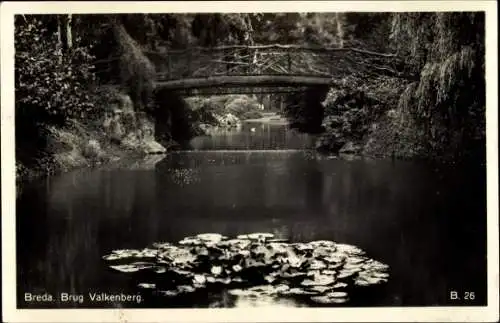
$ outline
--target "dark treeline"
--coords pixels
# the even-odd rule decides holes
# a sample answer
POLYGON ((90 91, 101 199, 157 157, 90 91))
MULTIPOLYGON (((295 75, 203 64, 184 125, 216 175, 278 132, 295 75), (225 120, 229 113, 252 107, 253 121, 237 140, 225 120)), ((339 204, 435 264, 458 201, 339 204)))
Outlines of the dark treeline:
MULTIPOLYGON (((397 53, 406 70, 417 75, 417 79, 382 77, 371 75, 354 75, 338 80, 342 87, 331 90, 318 111, 320 116, 298 116, 312 120, 316 127, 323 119, 323 148, 334 150, 351 141, 361 140, 365 151, 380 155, 398 153, 405 157, 457 157, 482 150, 485 136, 484 13, 305 13, 201 14, 63 15, 19 15, 15 17, 16 127, 16 153, 20 168, 40 164, 40 160, 54 157, 54 151, 93 151, 91 131, 103 132, 102 124, 123 128, 106 133, 112 138, 127 139, 127 133, 138 133, 143 114, 154 120, 157 103, 153 83, 156 74, 155 65, 148 57, 148 53, 200 46, 213 46, 237 44, 288 44, 331 47, 353 47, 383 53, 397 53), (87 141, 75 144, 65 134, 56 131, 63 128, 87 141), (110 117, 110 107, 116 107, 115 112, 133 115, 127 123, 127 117, 110 117), (361 102, 354 97, 370 98, 361 102)), ((288 98, 289 105, 311 101, 307 98, 288 98)), ((166 115, 172 126, 172 118, 187 121, 178 115, 166 115)), ((173 129, 174 138, 176 133, 190 133, 179 129, 173 129)), ((163 135, 170 129, 163 129, 163 135)))

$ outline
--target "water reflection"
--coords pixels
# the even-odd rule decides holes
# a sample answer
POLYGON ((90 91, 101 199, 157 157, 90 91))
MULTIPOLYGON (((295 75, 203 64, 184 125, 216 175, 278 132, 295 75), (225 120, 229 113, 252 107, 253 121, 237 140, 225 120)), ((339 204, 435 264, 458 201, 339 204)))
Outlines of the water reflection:
POLYGON ((301 133, 288 129, 286 125, 269 123, 250 123, 244 122, 239 129, 216 129, 210 132, 208 136, 194 138, 190 143, 191 148, 195 150, 225 150, 229 149, 238 150, 259 150, 282 149, 309 149, 314 148, 315 140, 315 136, 301 133))
MULTIPOLYGON (((331 159, 320 158, 311 152, 298 150, 241 152, 244 147, 259 149, 280 147, 297 149, 308 145, 307 139, 295 142, 296 136, 282 128, 274 132, 276 140, 269 140, 266 132, 259 132, 262 136, 243 133, 222 136, 203 139, 199 149, 217 149, 217 151, 197 151, 172 153, 146 167, 85 171, 64 174, 27 186, 17 201, 18 302, 20 307, 35 307, 41 304, 27 304, 21 296, 26 292, 51 292, 127 291, 135 290, 128 280, 108 270, 100 257, 113 249, 133 248, 157 241, 175 241, 202 232, 216 232, 229 236, 252 232, 273 232, 276 236, 294 241, 331 240, 352 244, 364 249, 372 257, 390 265, 392 276, 384 296, 369 300, 369 305, 419 305, 450 304, 447 292, 450 288, 476 291, 475 305, 484 302, 486 286, 485 273, 485 169, 449 169, 437 173, 422 163, 331 159)), ((211 306, 206 297, 196 304, 188 303, 184 306, 211 306)), ((78 307, 82 304, 63 303, 46 306, 78 307)), ((133 306, 133 304, 103 304, 107 306, 133 306)), ((87 308, 104 305, 86 303, 87 308)))

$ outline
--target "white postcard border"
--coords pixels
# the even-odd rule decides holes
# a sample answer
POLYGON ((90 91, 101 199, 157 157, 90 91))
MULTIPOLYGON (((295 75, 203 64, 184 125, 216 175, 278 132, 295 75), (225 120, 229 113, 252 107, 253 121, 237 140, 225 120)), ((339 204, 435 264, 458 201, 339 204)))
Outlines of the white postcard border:
POLYGON ((323 322, 352 321, 357 322, 380 321, 420 321, 424 322, 439 321, 466 321, 470 322, 499 321, 499 315, 498 204, 498 98, 497 6, 496 1, 182 1, 160 2, 2 2, 1 7, 1 117, 2 233, 2 298, 3 320, 10 322, 155 322, 159 321, 178 322, 245 322, 249 321, 298 322, 323 322), (237 309, 126 309, 24 310, 16 309, 15 198, 14 109, 14 14, 54 13, 107 13, 216 12, 286 12, 357 11, 486 11, 486 34, 487 124, 487 201, 488 217, 487 221, 488 255, 488 307, 391 307, 377 308, 293 309, 259 308, 237 309))

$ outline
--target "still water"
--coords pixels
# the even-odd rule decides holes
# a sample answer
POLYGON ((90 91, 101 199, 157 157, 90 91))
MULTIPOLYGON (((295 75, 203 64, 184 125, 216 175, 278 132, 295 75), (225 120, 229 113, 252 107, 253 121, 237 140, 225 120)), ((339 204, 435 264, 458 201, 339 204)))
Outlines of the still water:
POLYGON ((203 295, 171 304, 163 302, 128 302, 100 303, 90 301, 89 293, 110 293, 121 292, 135 295, 139 291, 127 276, 107 268, 101 257, 114 249, 143 248, 157 241, 177 242, 184 237, 206 232, 217 232, 231 237, 249 232, 269 232, 292 241, 332 240, 357 246, 366 251, 368 256, 390 265, 390 280, 380 292, 352 305, 387 306, 478 305, 486 303, 486 245, 485 170, 481 168, 436 167, 419 162, 330 158, 314 153, 314 137, 289 131, 285 125, 245 124, 241 129, 215 133, 210 137, 195 138, 191 143, 192 150, 151 157, 148 161, 116 169, 78 171, 48 178, 25 186, 17 201, 17 242, 18 306, 22 308, 51 307, 180 307, 233 307, 266 305, 285 306, 303 306, 292 301, 259 299, 252 303, 223 294, 203 295), (26 302, 25 293, 53 295, 54 300, 45 302, 26 302), (474 300, 451 300, 451 291, 474 293, 474 300), (59 294, 84 295, 83 300, 61 301, 59 294))

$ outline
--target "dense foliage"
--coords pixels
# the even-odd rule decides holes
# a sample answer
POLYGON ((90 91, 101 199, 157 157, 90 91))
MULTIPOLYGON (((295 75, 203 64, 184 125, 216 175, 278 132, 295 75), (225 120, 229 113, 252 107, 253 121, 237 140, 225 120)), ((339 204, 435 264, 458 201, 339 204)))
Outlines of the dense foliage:
POLYGON ((64 52, 57 35, 49 32, 45 26, 43 20, 36 17, 16 17, 16 29, 15 42, 16 54, 15 58, 16 70, 16 113, 28 116, 46 116, 47 120, 38 121, 49 121, 62 120, 73 117, 83 117, 94 108, 94 103, 89 90, 95 79, 92 62, 94 57, 90 54, 90 47, 84 47, 80 45, 80 38, 75 38, 71 47, 64 52))
POLYGON ((402 114, 402 126, 407 128, 413 124, 420 138, 419 143, 430 155, 440 156, 459 157, 464 154, 475 153, 484 149, 485 129, 485 72, 484 13, 411 13, 394 16, 392 36, 400 51, 406 55, 420 73, 420 80, 409 85, 399 103, 399 109, 402 114))
MULTIPOLYGON (((195 135, 192 123, 211 118, 194 111, 178 97, 154 93, 153 84, 157 72, 153 52, 164 56, 169 49, 240 44, 288 44, 325 47, 355 47, 363 50, 384 53, 395 52, 397 56, 388 56, 396 69, 404 70, 405 74, 390 74, 380 77, 381 67, 374 61, 363 61, 364 70, 348 76, 337 76, 336 83, 342 85, 330 90, 325 102, 321 103, 328 90, 310 88, 304 95, 286 97, 286 114, 305 131, 325 130, 324 138, 332 139, 326 146, 335 147, 354 141, 382 154, 397 152, 407 157, 461 158, 465 155, 482 157, 485 144, 484 13, 476 12, 444 13, 421 12, 421 13, 233 13, 98 15, 63 15, 15 16, 16 106, 16 144, 21 162, 47 148, 47 130, 49 125, 61 127, 73 119, 85 124, 92 116, 102 117, 117 98, 128 96, 132 102, 132 110, 149 112, 149 117, 155 118, 163 136, 169 140, 195 135), (114 91, 106 90, 109 85, 114 91)), ((298 58, 306 65, 314 64, 316 57, 304 55, 298 58)), ((234 103, 230 108, 243 117, 242 111, 234 103)), ((258 116, 258 111, 253 107, 246 117, 258 116)))

